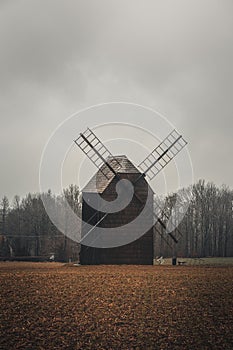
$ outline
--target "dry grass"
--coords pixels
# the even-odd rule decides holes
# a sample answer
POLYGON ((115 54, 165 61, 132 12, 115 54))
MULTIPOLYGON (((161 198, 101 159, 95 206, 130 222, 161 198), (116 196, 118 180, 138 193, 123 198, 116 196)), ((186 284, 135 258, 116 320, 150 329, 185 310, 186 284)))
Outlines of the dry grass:
POLYGON ((233 267, 179 266, 90 266, 74 267, 70 265, 51 263, 0 263, 1 295, 0 303, 1 317, 1 331, 0 350, 23 349, 31 350, 42 349, 154 349, 198 349, 233 349, 233 308, 232 289, 233 267))

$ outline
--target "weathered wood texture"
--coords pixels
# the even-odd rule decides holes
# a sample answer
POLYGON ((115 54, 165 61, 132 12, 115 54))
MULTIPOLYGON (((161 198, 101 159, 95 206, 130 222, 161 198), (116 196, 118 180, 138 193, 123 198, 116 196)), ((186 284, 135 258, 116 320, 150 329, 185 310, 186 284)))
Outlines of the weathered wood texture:
MULTIPOLYGON (((122 179, 128 179, 134 186, 134 194, 132 199, 128 205, 122 210, 115 213, 109 213, 97 226, 107 228, 112 228, 126 225, 136 219, 142 211, 145 205, 148 195, 148 190, 149 186, 143 177, 135 183, 138 178, 140 173, 126 157, 122 156, 117 158, 123 165, 121 171, 109 181, 102 175, 98 173, 95 179, 92 178, 83 190, 85 201, 83 198, 82 209, 82 216, 83 222, 87 222, 94 227, 105 214, 100 209, 94 210, 90 204, 99 196, 108 201, 112 201, 117 198, 116 187, 117 182, 122 179), (97 189, 98 193, 94 193, 94 184, 97 180, 97 189)), ((139 264, 148 265, 153 264, 153 230, 151 229, 139 238, 125 245, 111 248, 98 248, 81 245, 80 257, 80 263, 84 265, 101 264, 139 264)), ((146 218, 142 219, 139 224, 143 227, 145 220, 151 224, 150 227, 152 227, 153 200, 151 191, 149 194, 149 207, 147 204, 147 214, 146 218)), ((82 232, 82 236, 88 234, 85 224, 83 224, 82 232)), ((123 233, 132 237, 134 232, 129 232, 130 228, 123 233)))

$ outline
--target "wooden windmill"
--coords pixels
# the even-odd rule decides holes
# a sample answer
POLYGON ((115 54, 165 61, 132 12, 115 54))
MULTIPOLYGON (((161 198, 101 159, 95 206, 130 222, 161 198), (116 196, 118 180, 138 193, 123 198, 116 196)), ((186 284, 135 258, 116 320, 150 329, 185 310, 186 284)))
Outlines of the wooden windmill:
MULTIPOLYGON (((187 143, 179 133, 174 129, 137 167, 124 155, 120 156, 113 156, 111 153, 89 127, 84 133, 80 133, 79 137, 74 141, 76 144, 94 164, 97 167, 98 171, 82 190, 83 195, 82 204, 82 219, 83 223, 81 237, 80 263, 85 265, 88 264, 153 264, 153 229, 154 227, 169 246, 176 244, 181 233, 176 229, 172 232, 166 232, 166 223, 159 217, 157 217, 158 213, 164 215, 158 205, 154 203, 154 194, 146 179, 152 180, 181 150, 187 143), (135 234, 128 224, 138 217, 144 208, 146 215, 137 227, 140 231, 140 225, 144 225, 146 219, 149 229, 143 234, 126 244, 105 248, 105 241, 101 247, 96 247, 93 241, 96 239, 95 232, 100 227, 104 229, 108 228, 129 227, 128 231, 123 232, 123 236, 127 239, 135 234), (124 208, 117 212, 110 213, 104 210, 98 203, 99 198, 103 199, 109 202, 113 201, 117 198, 116 187, 120 180, 128 179, 133 186, 133 197, 129 204, 124 208), (160 229, 153 225, 155 215, 161 228, 160 229), (97 207, 92 207, 92 202, 97 203, 97 207)), ((105 236, 107 241, 109 236, 105 236)))

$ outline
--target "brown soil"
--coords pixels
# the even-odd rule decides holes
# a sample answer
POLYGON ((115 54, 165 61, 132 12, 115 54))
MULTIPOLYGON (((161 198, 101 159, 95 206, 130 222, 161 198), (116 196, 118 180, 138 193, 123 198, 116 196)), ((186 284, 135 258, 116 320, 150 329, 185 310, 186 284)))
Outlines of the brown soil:
POLYGON ((232 295, 233 267, 175 266, 75 266, 52 263, 7 263, 0 263, 0 330, 1 334, 0 343, 0 350, 35 349, 85 349, 115 349, 119 350, 128 349, 177 349, 182 350, 233 349, 233 300, 232 295))

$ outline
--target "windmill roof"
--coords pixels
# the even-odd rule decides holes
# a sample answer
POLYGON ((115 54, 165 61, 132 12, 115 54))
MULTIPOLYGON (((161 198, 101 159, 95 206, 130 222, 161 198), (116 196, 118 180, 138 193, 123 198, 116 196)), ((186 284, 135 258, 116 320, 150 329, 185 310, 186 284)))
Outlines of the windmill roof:
MULTIPOLYGON (((115 176, 111 171, 105 163, 101 167, 97 172, 90 180, 82 190, 84 192, 95 192, 102 193, 107 187, 113 179, 115 176), (105 173, 107 177, 104 175, 105 173), (103 170, 104 174, 102 172, 103 170)), ((118 155, 120 156, 109 157, 105 160, 114 168, 115 168, 116 160, 120 165, 120 169, 116 172, 119 174, 123 174, 127 173, 132 174, 140 174, 139 170, 135 167, 131 161, 124 155, 118 155)))

